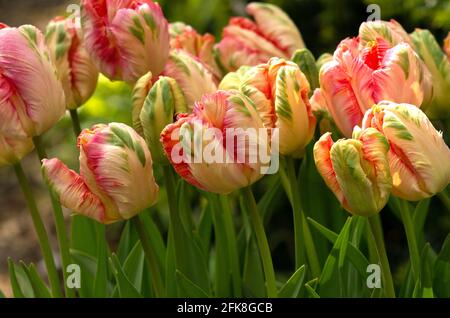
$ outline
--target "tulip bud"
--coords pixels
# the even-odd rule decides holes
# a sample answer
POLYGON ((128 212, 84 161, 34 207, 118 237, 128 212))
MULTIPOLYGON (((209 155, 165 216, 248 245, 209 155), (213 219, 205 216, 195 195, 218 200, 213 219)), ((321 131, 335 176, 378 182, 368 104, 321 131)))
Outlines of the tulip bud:
POLYGON ((98 69, 106 76, 112 80, 123 80, 127 82, 134 83, 142 76, 150 71, 154 74, 160 74, 167 60, 169 49, 169 35, 168 24, 159 5, 150 0, 129 0, 125 1, 119 0, 82 0, 82 23, 85 45, 98 69))
POLYGON ((199 61, 195 57, 183 50, 175 50, 171 52, 163 73, 163 75, 174 79, 180 87, 186 100, 189 111, 194 107, 194 102, 199 100, 204 94, 216 92, 217 86, 214 78, 211 72, 199 61))
POLYGON ((213 48, 215 41, 215 37, 209 33, 201 35, 192 27, 181 22, 178 22, 170 24, 169 29, 171 39, 170 42, 170 46, 172 50, 182 49, 199 59, 217 79, 221 78, 221 73, 217 66, 213 52, 213 48))
POLYGON ((174 117, 177 114, 187 111, 187 106, 182 92, 176 81, 174 79, 167 77, 160 77, 158 80, 153 86, 145 99, 140 115, 140 119, 147 144, 153 155, 154 161, 160 163, 167 163, 161 144, 159 141, 161 133, 167 125, 173 123, 174 117))
POLYGON ((311 86, 312 91, 319 87, 319 80, 318 76, 319 76, 318 70, 315 59, 311 52, 305 48, 296 51, 292 57, 292 61, 297 64, 308 80, 308 81, 311 86))
POLYGON ((322 176, 325 182, 345 209, 353 215, 370 217, 380 212, 387 202, 391 191, 392 183, 387 156, 389 144, 382 134, 375 129, 371 128, 362 131, 356 126, 353 139, 342 139, 334 143, 329 132, 324 134, 314 146, 314 157, 317 169, 322 176))
POLYGON ((33 143, 30 138, 20 139, 10 139, 6 138, 2 135, 0 135, 0 167, 6 165, 13 165, 19 162, 26 155, 33 150, 33 143))
POLYGON ((374 106, 365 115, 362 128, 373 127, 382 132, 390 144, 390 150, 388 155, 390 167, 393 179, 393 194, 403 199, 414 201, 430 197, 444 189, 450 183, 450 150, 445 143, 440 132, 435 129, 425 114, 417 107, 407 104, 398 104, 388 101, 384 101, 374 106))
POLYGON ((191 184, 204 190, 216 193, 229 193, 233 191, 250 185, 262 177, 262 169, 263 163, 256 152, 270 149, 270 143, 258 134, 260 129, 266 131, 265 123, 251 99, 236 91, 218 91, 213 94, 203 96, 195 105, 192 115, 181 114, 176 122, 167 126, 161 134, 161 142, 167 157, 179 175, 191 184), (248 131, 248 129, 256 132, 255 136, 248 131))
POLYGON ((62 205, 76 213, 84 215, 106 224, 130 218, 152 205, 156 202, 159 189, 154 179, 152 167, 152 157, 143 139, 131 128, 123 124, 112 123, 108 125, 96 125, 90 130, 85 129, 78 138, 78 145, 80 149, 80 174, 67 168, 59 159, 43 159, 42 166, 44 175, 48 183, 59 197, 62 205))
POLYGON ((416 29, 411 35, 414 42, 417 52, 425 63, 432 76, 433 82, 433 99, 430 104, 425 110, 426 114, 431 118, 435 119, 446 118, 450 118, 449 96, 450 88, 450 61, 442 50, 432 34, 427 30, 416 29))
POLYGON ((140 78, 136 83, 133 89, 132 96, 132 125, 134 129, 139 135, 144 136, 144 133, 140 117, 141 112, 148 94, 153 85, 153 76, 151 71, 140 78))
POLYGON ((76 29, 71 19, 66 19, 59 17, 54 19, 48 24, 45 37, 46 43, 49 49, 51 58, 56 67, 59 78, 63 86, 66 99, 66 109, 75 109, 83 104, 91 97, 95 90, 98 78, 98 71, 89 56, 82 42, 80 34, 80 30, 76 29))
POLYGON ((351 136, 354 126, 360 125, 365 111, 378 102, 384 100, 409 103, 419 106, 428 99, 431 93, 431 76, 421 60, 408 44, 403 43, 390 47, 388 43, 381 39, 371 42, 361 48, 357 38, 343 40, 334 53, 333 60, 324 64, 320 71, 320 79, 322 100, 327 102, 320 108, 327 108, 341 132, 347 137, 351 136))
POLYGON ((49 53, 42 34, 35 26, 25 25, 18 28, 3 27, 0 32, 0 134, 9 140, 31 138, 43 133, 52 127, 63 115, 65 111, 65 101, 63 88, 56 75, 55 68, 49 58, 49 53))
POLYGON ((250 3, 247 7, 247 12, 254 17, 255 22, 243 17, 231 18, 229 24, 224 28, 221 42, 216 46, 218 57, 222 67, 228 71, 234 71, 243 65, 248 65, 253 66, 261 63, 265 63, 272 57, 277 57, 290 58, 295 51, 304 47, 303 40, 299 31, 288 15, 275 5, 260 3, 250 3))
POLYGON ((413 47, 413 42, 408 34, 401 25, 396 20, 392 19, 390 21, 386 21, 378 20, 374 21, 364 22, 360 25, 359 32, 359 37, 363 46, 367 45, 367 43, 374 41, 380 38, 387 42, 392 46, 394 46, 402 42, 406 42, 413 47))

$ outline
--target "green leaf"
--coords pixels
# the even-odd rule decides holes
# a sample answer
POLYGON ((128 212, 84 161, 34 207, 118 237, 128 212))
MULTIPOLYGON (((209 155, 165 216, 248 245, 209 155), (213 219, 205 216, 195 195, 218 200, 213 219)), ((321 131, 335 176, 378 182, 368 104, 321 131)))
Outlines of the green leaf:
POLYGON ((116 279, 116 284, 117 282, 120 297, 125 298, 142 298, 142 295, 138 292, 134 286, 127 277, 116 255, 112 253, 110 260, 111 268, 113 269, 113 273, 116 279))
POLYGON ((306 76, 311 87, 311 92, 312 92, 319 87, 319 71, 317 67, 316 61, 312 53, 308 49, 304 48, 305 49, 300 49, 295 52, 291 60, 298 65, 301 70, 306 76))
POLYGON ((140 240, 135 245, 125 262, 124 261, 123 268, 125 274, 136 289, 137 291, 142 292, 143 275, 144 269, 145 260, 145 256, 140 240))
POLYGON ((312 298, 320 298, 319 294, 307 283, 305 284, 305 288, 307 292, 311 297, 312 298))
POLYGON ((73 261, 80 266, 82 278, 81 288, 78 291, 81 297, 94 297, 94 282, 97 269, 97 261, 95 257, 87 253, 73 249, 70 250, 73 261))
POLYGON ((96 258, 97 252, 97 239, 96 230, 97 222, 84 216, 80 215, 75 215, 72 217, 71 228, 71 248, 85 253, 90 255, 96 258))
POLYGON ((123 228, 119 242, 116 252, 120 262, 122 263, 124 262, 134 246, 138 240, 138 236, 136 231, 133 228, 130 221, 128 219, 126 222, 125 220, 125 225, 123 228))
POLYGON ((5 294, 0 290, 0 299, 5 298, 6 298, 5 294))
POLYGON ((108 257, 106 245, 104 241, 105 239, 105 230, 103 226, 98 228, 97 237, 97 245, 98 249, 97 254, 97 264, 96 272, 94 280, 94 296, 99 298, 103 298, 107 296, 107 290, 108 270, 107 257, 108 257))
MULTIPOLYGON (((16 276, 16 272, 15 267, 16 267, 11 258, 8 258, 8 264, 9 274, 11 285, 12 291, 15 298, 25 298, 25 296, 21 289, 18 278, 16 276)), ((29 288, 32 294, 32 288, 30 284, 29 288)), ((27 297, 30 298, 32 297, 27 297)))
POLYGON ((27 267, 26 263, 20 262, 20 264, 22 268, 28 277, 29 281, 30 281, 35 294, 36 298, 51 298, 51 295, 47 287, 39 275, 34 264, 32 263, 27 267))
POLYGON ((252 235, 247 243, 244 261, 243 282, 245 297, 257 298, 266 297, 265 278, 262 266, 258 248, 254 237, 252 235))
POLYGON ((437 297, 444 298, 450 298, 450 244, 450 234, 448 234, 444 242, 435 262, 434 267, 433 289, 437 297))
POLYGON ((187 278, 184 274, 177 270, 176 273, 177 282, 181 290, 186 296, 186 297, 193 298, 208 298, 209 296, 203 289, 187 278))
POLYGON ((305 277, 305 265, 304 265, 297 269, 297 270, 288 280, 282 287, 279 292, 279 297, 282 298, 294 298, 298 297, 299 293, 305 277))

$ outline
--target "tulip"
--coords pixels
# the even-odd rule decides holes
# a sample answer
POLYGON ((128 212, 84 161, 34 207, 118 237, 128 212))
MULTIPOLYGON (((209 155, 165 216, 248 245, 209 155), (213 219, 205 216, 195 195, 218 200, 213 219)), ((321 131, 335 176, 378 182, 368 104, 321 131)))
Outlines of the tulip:
POLYGON ((225 194, 250 185, 262 177, 262 167, 264 163, 259 157, 253 162, 250 158, 258 146, 259 151, 263 148, 268 150, 271 146, 260 136, 249 136, 248 142, 240 142, 246 135, 246 130, 251 129, 257 130, 269 128, 264 121, 263 117, 249 98, 237 91, 219 91, 215 93, 204 95, 202 99, 196 103, 192 115, 180 114, 176 122, 167 126, 161 134, 161 142, 167 157, 179 175, 191 184, 206 191, 225 194), (205 155, 209 150, 214 158, 210 158, 205 155), (228 132, 237 133, 234 135, 228 132))
POLYGON ((154 74, 160 74, 167 60, 169 49, 169 31, 168 24, 159 5, 149 0, 82 0, 82 25, 86 47, 98 69, 111 80, 123 80, 127 82, 134 83, 145 74, 150 71, 154 74))
POLYGON ((56 75, 55 68, 49 58, 49 53, 44 41, 44 36, 35 26, 25 25, 18 28, 7 27, 3 25, 0 29, 0 135, 7 140, 13 140, 30 138, 40 135, 52 127, 63 115, 65 111, 65 101, 63 88, 56 75))
POLYGON ((196 58, 194 56, 183 50, 173 50, 170 54, 169 58, 162 74, 162 75, 170 77, 174 79, 180 87, 184 95, 189 110, 192 110, 196 101, 200 100, 204 94, 216 92, 217 88, 216 82, 212 73, 196 58))
POLYGON ((413 105, 405 104, 399 104, 387 101, 383 101, 366 112, 363 122, 363 128, 372 127, 382 132, 391 145, 388 156, 390 168, 393 178, 393 194, 403 199, 414 201, 430 197, 444 189, 450 183, 450 150, 445 143, 440 132, 435 129, 425 114, 418 108, 413 105))
POLYGON ((234 71, 243 65, 248 65, 252 66, 267 62, 272 57, 281 57, 289 59, 296 50, 305 47, 303 40, 299 31, 288 15, 275 5, 260 3, 250 3, 247 7, 248 14, 254 17, 255 22, 243 17, 237 17, 231 18, 229 24, 224 28, 221 41, 216 47, 221 65, 226 71, 234 71))
POLYGON ((444 41, 444 50, 446 53, 449 60, 450 60, 450 32, 449 32, 445 40, 444 41))
POLYGON ((245 85, 250 85, 256 87, 270 99, 274 108, 275 116, 275 127, 279 129, 280 137, 280 143, 279 147, 281 155, 291 155, 294 157, 301 157, 307 144, 311 141, 315 129, 316 119, 312 114, 308 96, 310 91, 310 86, 306 77, 295 63, 276 58, 271 58, 268 63, 255 67, 249 73, 245 85))
POLYGON ((66 109, 75 109, 83 104, 91 97, 95 90, 98 78, 98 71, 88 54, 84 46, 80 33, 81 30, 77 29, 71 19, 65 19, 61 17, 57 17, 48 24, 45 37, 46 43, 49 49, 51 58, 56 67, 60 79, 63 85, 66 98, 66 109))
POLYGON ((387 204, 392 185, 387 154, 389 150, 389 144, 383 135, 375 129, 371 128, 363 130, 356 127, 352 139, 341 139, 334 143, 331 137, 331 133, 324 134, 314 146, 314 158, 316 166, 328 187, 332 190, 338 200, 347 211, 354 215, 370 217, 378 213, 387 204))
POLYGON ((107 224, 132 217, 138 213, 154 204, 157 199, 159 189, 154 178, 152 168, 152 158, 144 140, 131 128, 121 123, 112 123, 108 125, 101 124, 93 126, 91 130, 85 129, 78 138, 78 146, 80 150, 80 175, 68 168, 58 159, 44 159, 42 165, 44 175, 49 185, 59 197, 62 205, 76 213, 95 219, 99 222, 107 224))
POLYGON ((435 119, 446 118, 450 118, 450 109, 449 105, 450 91, 450 61, 442 50, 431 32, 427 30, 416 29, 411 35, 412 38, 415 44, 416 50, 426 65, 432 76, 433 82, 433 99, 428 107, 426 107, 425 111, 428 117, 435 119))
POLYGON ((405 42, 414 48, 413 42, 409 35, 399 23, 396 20, 392 19, 389 21, 384 21, 380 20, 365 22, 360 25, 359 32, 359 36, 362 45, 367 45, 367 43, 374 41, 380 38, 387 42, 392 46, 394 46, 400 43, 405 42))
POLYGON ((33 150, 33 143, 30 138, 20 139, 8 139, 1 135, 0 136, 0 166, 9 165, 13 165, 19 162, 26 155, 33 150))
POLYGON ((316 61, 312 53, 308 49, 304 48, 296 51, 292 57, 292 61, 297 64, 308 80, 312 90, 315 90, 319 85, 319 70, 317 67, 316 61))
POLYGON ((246 78, 247 71, 248 72, 251 68, 250 66, 246 66, 244 65, 234 72, 230 72, 226 74, 222 80, 219 85, 219 89, 222 90, 239 90, 244 82, 246 78))
POLYGON ((144 84, 148 78, 144 77, 139 80, 134 92, 134 107, 133 112, 137 118, 137 126, 141 129, 150 150, 153 156, 153 161, 163 164, 168 163, 163 151, 162 146, 159 140, 162 130, 169 124, 173 123, 173 120, 176 115, 187 111, 187 105, 183 93, 175 80, 168 77, 160 77, 151 88, 150 87, 145 95, 139 93, 146 88, 149 86, 144 84), (145 87, 140 90, 139 87, 145 87))
POLYGON ((319 72, 320 72, 321 67, 326 63, 332 60, 334 56, 329 53, 322 53, 324 54, 320 55, 316 62, 316 65, 319 72))
POLYGON ((413 104, 419 106, 428 100, 431 90, 431 83, 430 74, 418 56, 408 44, 403 43, 390 47, 388 43, 381 39, 367 43, 366 47, 361 47, 359 38, 349 38, 342 41, 335 52, 332 61, 325 63, 320 70, 320 80, 321 88, 313 94, 323 96, 315 96, 314 100, 326 103, 319 107, 328 109, 336 124, 345 137, 352 136, 353 127, 361 124, 364 113, 373 105, 383 100, 388 100, 413 104))
POLYGON ((171 23, 169 27, 170 35, 170 47, 172 50, 181 49, 189 53, 200 60, 216 78, 221 78, 221 73, 218 67, 213 53, 213 49, 215 42, 215 37, 208 33, 201 35, 192 27, 181 22, 171 23))

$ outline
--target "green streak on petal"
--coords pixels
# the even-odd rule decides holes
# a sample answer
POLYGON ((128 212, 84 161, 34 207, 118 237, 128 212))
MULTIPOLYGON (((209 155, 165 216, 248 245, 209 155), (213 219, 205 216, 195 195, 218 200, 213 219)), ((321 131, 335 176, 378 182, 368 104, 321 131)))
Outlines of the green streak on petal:
POLYGON ((401 67, 405 75, 405 79, 408 79, 409 75, 409 69, 410 65, 409 64, 409 60, 408 51, 404 49, 403 49, 398 52, 399 59, 399 64, 401 67))
POLYGON ((175 54, 171 54, 171 57, 170 57, 177 67, 182 71, 189 76, 191 75, 191 73, 188 66, 187 65, 180 57, 175 54))

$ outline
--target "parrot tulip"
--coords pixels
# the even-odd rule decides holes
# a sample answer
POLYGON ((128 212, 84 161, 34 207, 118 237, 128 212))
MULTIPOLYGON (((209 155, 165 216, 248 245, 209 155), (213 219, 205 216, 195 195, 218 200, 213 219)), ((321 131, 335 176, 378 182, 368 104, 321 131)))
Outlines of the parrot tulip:
POLYGON ((365 22, 360 25, 359 32, 359 37, 363 46, 367 45, 367 43, 374 41, 380 38, 387 42, 392 46, 394 46, 402 42, 406 42, 413 47, 413 42, 409 35, 400 24, 396 20, 392 19, 390 21, 386 21, 380 20, 365 22))
POLYGON ((83 131, 78 138, 78 146, 80 150, 80 175, 68 168, 58 159, 44 159, 42 165, 44 175, 48 183, 60 199, 62 205, 76 213, 95 219, 99 222, 107 224, 132 217, 144 209, 148 208, 156 202, 159 189, 154 179, 152 167, 152 157, 143 139, 131 128, 123 124, 113 123, 107 125, 100 124, 83 131))
POLYGON ((418 56, 406 42, 390 47, 389 43, 380 38, 361 47, 359 38, 349 38, 342 41, 335 52, 332 61, 325 63, 320 69, 320 90, 316 90, 314 94, 319 96, 313 97, 314 101, 323 101, 325 105, 316 105, 315 108, 328 109, 336 124, 345 137, 351 137, 354 126, 360 125, 365 112, 373 105, 383 100, 388 100, 413 104, 419 106, 429 99, 432 91, 430 74, 418 56))
POLYGON ((247 7, 247 12, 254 17, 255 22, 243 17, 235 17, 231 19, 228 25, 224 28, 221 41, 216 47, 221 65, 226 71, 234 71, 243 65, 248 65, 252 66, 267 62, 272 57, 282 57, 288 59, 298 49, 304 48, 304 43, 300 33, 296 26, 285 12, 275 5, 252 2, 247 7))
POLYGON ((354 215, 370 217, 378 213, 387 203, 391 191, 392 181, 387 154, 389 149, 389 144, 383 135, 375 129, 371 128, 364 130, 355 127, 353 139, 341 139, 334 143, 329 132, 323 135, 314 146, 314 158, 316 166, 328 187, 332 190, 338 200, 347 211, 354 215))
POLYGON ((393 179, 393 194, 403 199, 414 201, 430 197, 444 189, 450 183, 450 150, 445 143, 441 133, 437 131, 424 113, 418 108, 413 105, 405 104, 399 104, 387 101, 383 101, 376 105, 366 112, 363 122, 363 128, 372 127, 382 132, 391 145, 388 155, 390 168, 393 179))
POLYGON ((82 23, 85 45, 98 69, 106 76, 112 80, 123 80, 127 82, 134 83, 142 76, 150 71, 154 74, 161 74, 168 57, 170 43, 168 23, 159 5, 150 0, 82 0, 82 23))
POLYGON ((266 132, 266 136, 270 134, 268 124, 262 114, 263 110, 258 110, 250 98, 237 91, 218 91, 213 94, 205 95, 195 105, 192 115, 180 114, 176 122, 167 126, 161 134, 161 140, 166 155, 178 174, 188 182, 201 189, 211 192, 225 194, 250 185, 255 182, 263 176, 262 165, 270 163, 262 161, 261 156, 254 157, 256 151, 269 151, 271 144, 262 134, 258 135, 261 130, 266 132), (247 134, 249 130, 256 131, 256 135, 247 134), (213 158, 206 156, 209 152, 213 158), (252 161, 252 157, 257 160, 252 161))
POLYGON ((45 37, 46 43, 49 49, 51 57, 63 86, 66 98, 66 109, 74 109, 82 105, 91 97, 95 90, 98 78, 98 71, 96 67, 93 63, 85 48, 80 34, 81 30, 77 29, 70 19, 65 19, 61 17, 57 17, 48 24, 45 37))
POLYGON ((65 111, 65 98, 63 88, 57 77, 54 65, 49 58, 49 53, 42 34, 35 26, 25 25, 18 28, 7 27, 3 25, 0 28, 0 134, 6 141, 27 139, 40 135, 52 127, 63 115, 65 111))

